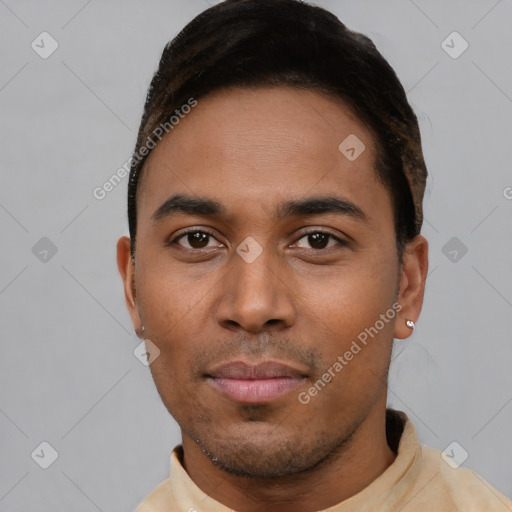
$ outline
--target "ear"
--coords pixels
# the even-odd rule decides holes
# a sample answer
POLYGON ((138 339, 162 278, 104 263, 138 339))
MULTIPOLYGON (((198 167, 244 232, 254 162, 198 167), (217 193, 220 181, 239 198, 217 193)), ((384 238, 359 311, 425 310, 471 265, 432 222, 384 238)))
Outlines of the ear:
POLYGON ((399 291, 397 301, 402 307, 397 316, 395 327, 394 337, 400 339, 405 339, 411 335, 412 329, 406 325, 406 320, 411 320, 416 323, 421 311, 424 297, 425 285, 428 269, 428 241, 421 235, 419 235, 406 244, 399 286, 399 291))
POLYGON ((117 245, 117 263, 120 274, 123 281, 125 298, 128 311, 131 317, 135 332, 140 336, 141 322, 138 308, 136 300, 135 285, 135 275, 134 277, 135 265, 131 256, 130 245, 130 238, 125 236, 119 239, 117 245))

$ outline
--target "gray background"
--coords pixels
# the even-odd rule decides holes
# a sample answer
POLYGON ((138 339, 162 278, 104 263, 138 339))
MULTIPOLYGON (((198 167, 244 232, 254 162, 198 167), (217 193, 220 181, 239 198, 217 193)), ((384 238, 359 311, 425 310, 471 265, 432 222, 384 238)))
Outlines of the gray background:
MULTIPOLYGON (((166 42, 207 5, 207 1, 26 1, 0 0, 0 81, 1 173, 0 196, 0 325, 2 355, 0 359, 0 512, 131 511, 168 473, 170 452, 179 439, 179 430, 160 401, 148 370, 132 353, 140 341, 132 331, 115 262, 115 242, 128 231, 125 213, 126 180, 100 201, 91 193, 127 161, 133 147, 147 87, 166 42), (50 58, 42 59, 30 45, 45 30, 60 44, 50 58), (42 469, 30 455, 45 440, 58 452, 58 459, 47 469, 42 469)), ((417 427, 421 441, 442 450, 455 440, 470 454, 464 465, 473 469, 508 496, 512 496, 512 388, 510 323, 512 303, 512 177, 510 159, 512 8, 511 1, 324 1, 316 3, 334 11, 349 27, 369 35, 396 70, 419 117, 430 176, 425 201, 426 220, 423 232, 430 242, 430 271, 423 314, 411 339, 396 342, 390 377, 389 404, 407 412, 417 427), (455 30, 469 43, 469 48, 455 60, 445 52, 440 43, 455 30)))

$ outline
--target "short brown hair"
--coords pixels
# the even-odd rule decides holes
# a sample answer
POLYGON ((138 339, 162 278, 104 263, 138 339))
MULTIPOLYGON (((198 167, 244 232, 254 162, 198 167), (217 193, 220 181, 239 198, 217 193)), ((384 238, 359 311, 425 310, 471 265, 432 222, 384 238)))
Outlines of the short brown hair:
POLYGON ((422 204, 427 175, 417 118, 407 100, 405 91, 393 69, 368 37, 348 29, 335 15, 324 9, 296 0, 226 0, 202 12, 165 46, 158 69, 149 87, 132 162, 128 190, 128 214, 132 256, 135 255, 137 184, 148 153, 141 157, 140 151, 158 127, 168 122, 171 115, 193 97, 196 101, 216 90, 232 86, 259 87, 267 85, 284 85, 325 92, 339 99, 352 108, 374 136, 377 147, 376 173, 389 191, 393 201, 397 247, 401 259, 405 243, 420 233, 423 220, 422 204))

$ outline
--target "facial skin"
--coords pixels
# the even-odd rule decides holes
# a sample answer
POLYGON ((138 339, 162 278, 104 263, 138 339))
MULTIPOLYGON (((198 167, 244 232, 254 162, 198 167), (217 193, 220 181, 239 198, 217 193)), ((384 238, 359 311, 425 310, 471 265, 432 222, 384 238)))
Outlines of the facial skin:
POLYGON ((375 148, 371 134, 344 104, 320 93, 284 87, 252 89, 227 89, 202 98, 196 108, 152 151, 139 183, 135 266, 130 257, 128 237, 118 241, 118 266, 124 282, 127 305, 136 331, 145 326, 144 336, 158 347, 161 355, 149 366, 161 399, 182 429, 185 469, 198 486, 207 494, 231 508, 245 512, 319 510, 341 502, 365 488, 393 462, 395 456, 385 441, 386 384, 393 338, 406 338, 412 332, 405 324, 406 319, 417 320, 422 305, 428 262, 426 239, 419 235, 407 245, 403 266, 399 267, 390 194, 377 178, 374 168, 375 148), (295 369, 294 389, 272 400, 249 403, 226 395, 210 376, 217 366, 234 361, 254 365, 271 359, 295 369), (298 400, 299 394, 307 391, 349 348, 360 333, 371 326, 398 301, 402 309, 343 368, 305 405, 298 400), (335 211, 301 211, 279 217, 284 202, 333 197, 354 204, 364 215, 335 211), (221 214, 174 210, 156 221, 151 216, 174 195, 211 200, 222 206, 221 214), (367 147, 355 161, 349 161, 337 148, 349 134, 355 134, 367 147), (239 245, 253 255, 255 249, 241 244, 249 236, 260 245, 262 253, 249 264, 236 250, 239 245))

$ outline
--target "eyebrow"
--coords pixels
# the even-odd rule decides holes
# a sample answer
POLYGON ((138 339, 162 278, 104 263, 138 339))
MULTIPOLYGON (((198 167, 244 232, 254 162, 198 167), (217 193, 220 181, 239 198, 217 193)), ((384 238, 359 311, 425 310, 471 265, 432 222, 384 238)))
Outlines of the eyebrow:
MULTIPOLYGON (((361 208, 349 200, 335 196, 319 196, 298 200, 289 200, 279 206, 277 212, 277 218, 281 220, 288 217, 297 216, 306 216, 335 213, 345 215, 364 222, 368 222, 368 217, 361 208)), ((153 213, 151 219, 155 224, 178 213, 206 216, 228 216, 228 211, 220 202, 207 198, 187 196, 178 194, 170 197, 153 213)))

